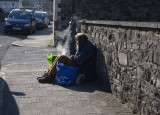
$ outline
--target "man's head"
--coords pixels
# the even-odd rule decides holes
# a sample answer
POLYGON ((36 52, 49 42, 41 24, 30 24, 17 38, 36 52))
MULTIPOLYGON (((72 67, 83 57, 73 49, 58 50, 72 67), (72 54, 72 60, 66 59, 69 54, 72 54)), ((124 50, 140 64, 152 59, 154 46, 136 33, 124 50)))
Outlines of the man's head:
POLYGON ((82 44, 88 41, 88 36, 86 34, 82 33, 78 33, 75 35, 75 39, 77 43, 78 41, 81 45, 82 44))
POLYGON ((77 50, 82 46, 84 46, 82 45, 88 41, 88 36, 86 34, 82 33, 77 33, 75 36, 75 40, 77 44, 77 50))

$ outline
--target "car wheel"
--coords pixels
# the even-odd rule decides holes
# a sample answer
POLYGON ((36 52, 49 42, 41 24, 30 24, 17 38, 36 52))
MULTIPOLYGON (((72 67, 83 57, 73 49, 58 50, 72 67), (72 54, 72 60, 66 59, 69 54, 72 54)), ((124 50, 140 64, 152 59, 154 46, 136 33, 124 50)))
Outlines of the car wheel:
POLYGON ((26 33, 27 36, 32 34, 32 29, 27 32, 26 33))
POLYGON ((31 35, 32 34, 32 30, 33 29, 29 30, 28 34, 31 35))
POLYGON ((4 33, 4 34, 8 34, 8 32, 5 28, 4 33))
POLYGON ((46 28, 48 28, 48 24, 46 24, 46 28))
POLYGON ((45 24, 44 23, 42 29, 46 28, 45 27, 45 24))
POLYGON ((35 33, 36 29, 34 29, 33 31, 33 35, 35 33))
POLYGON ((42 29, 46 28, 45 27, 45 24, 43 24, 41 28, 42 29))

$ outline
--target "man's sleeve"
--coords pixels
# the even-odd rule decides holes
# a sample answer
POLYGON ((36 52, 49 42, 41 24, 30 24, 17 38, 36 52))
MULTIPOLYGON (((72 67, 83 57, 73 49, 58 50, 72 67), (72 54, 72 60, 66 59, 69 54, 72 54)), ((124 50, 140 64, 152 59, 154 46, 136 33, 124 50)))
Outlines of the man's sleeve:
POLYGON ((76 54, 78 55, 74 55, 72 59, 74 63, 78 66, 80 66, 84 64, 88 61, 89 61, 89 59, 93 57, 95 54, 95 53, 94 49, 90 48, 86 48, 82 49, 82 51, 78 53, 76 54))

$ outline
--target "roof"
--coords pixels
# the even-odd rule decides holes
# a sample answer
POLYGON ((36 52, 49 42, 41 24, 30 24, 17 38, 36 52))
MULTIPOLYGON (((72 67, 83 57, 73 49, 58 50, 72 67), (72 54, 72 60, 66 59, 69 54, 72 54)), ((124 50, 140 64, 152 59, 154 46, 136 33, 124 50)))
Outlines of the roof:
MULTIPOLYGON (((31 12, 34 10, 25 9, 24 11, 31 12)), ((14 11, 22 11, 24 10, 16 9, 11 10, 14 11)))
POLYGON ((35 13, 46 13, 48 12, 40 11, 35 11, 35 13))

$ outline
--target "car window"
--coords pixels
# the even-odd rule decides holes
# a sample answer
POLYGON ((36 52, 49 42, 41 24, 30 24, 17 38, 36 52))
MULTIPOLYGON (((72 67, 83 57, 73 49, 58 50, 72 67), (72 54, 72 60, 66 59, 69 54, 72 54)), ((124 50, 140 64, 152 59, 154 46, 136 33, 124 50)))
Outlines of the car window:
POLYGON ((40 13, 35 13, 35 17, 38 18, 42 19, 40 18, 42 18, 42 14, 40 13))
POLYGON ((9 14, 9 18, 23 19, 30 19, 30 13, 26 11, 13 11, 9 14))
POLYGON ((45 17, 47 17, 47 14, 45 13, 41 14, 45 17))

